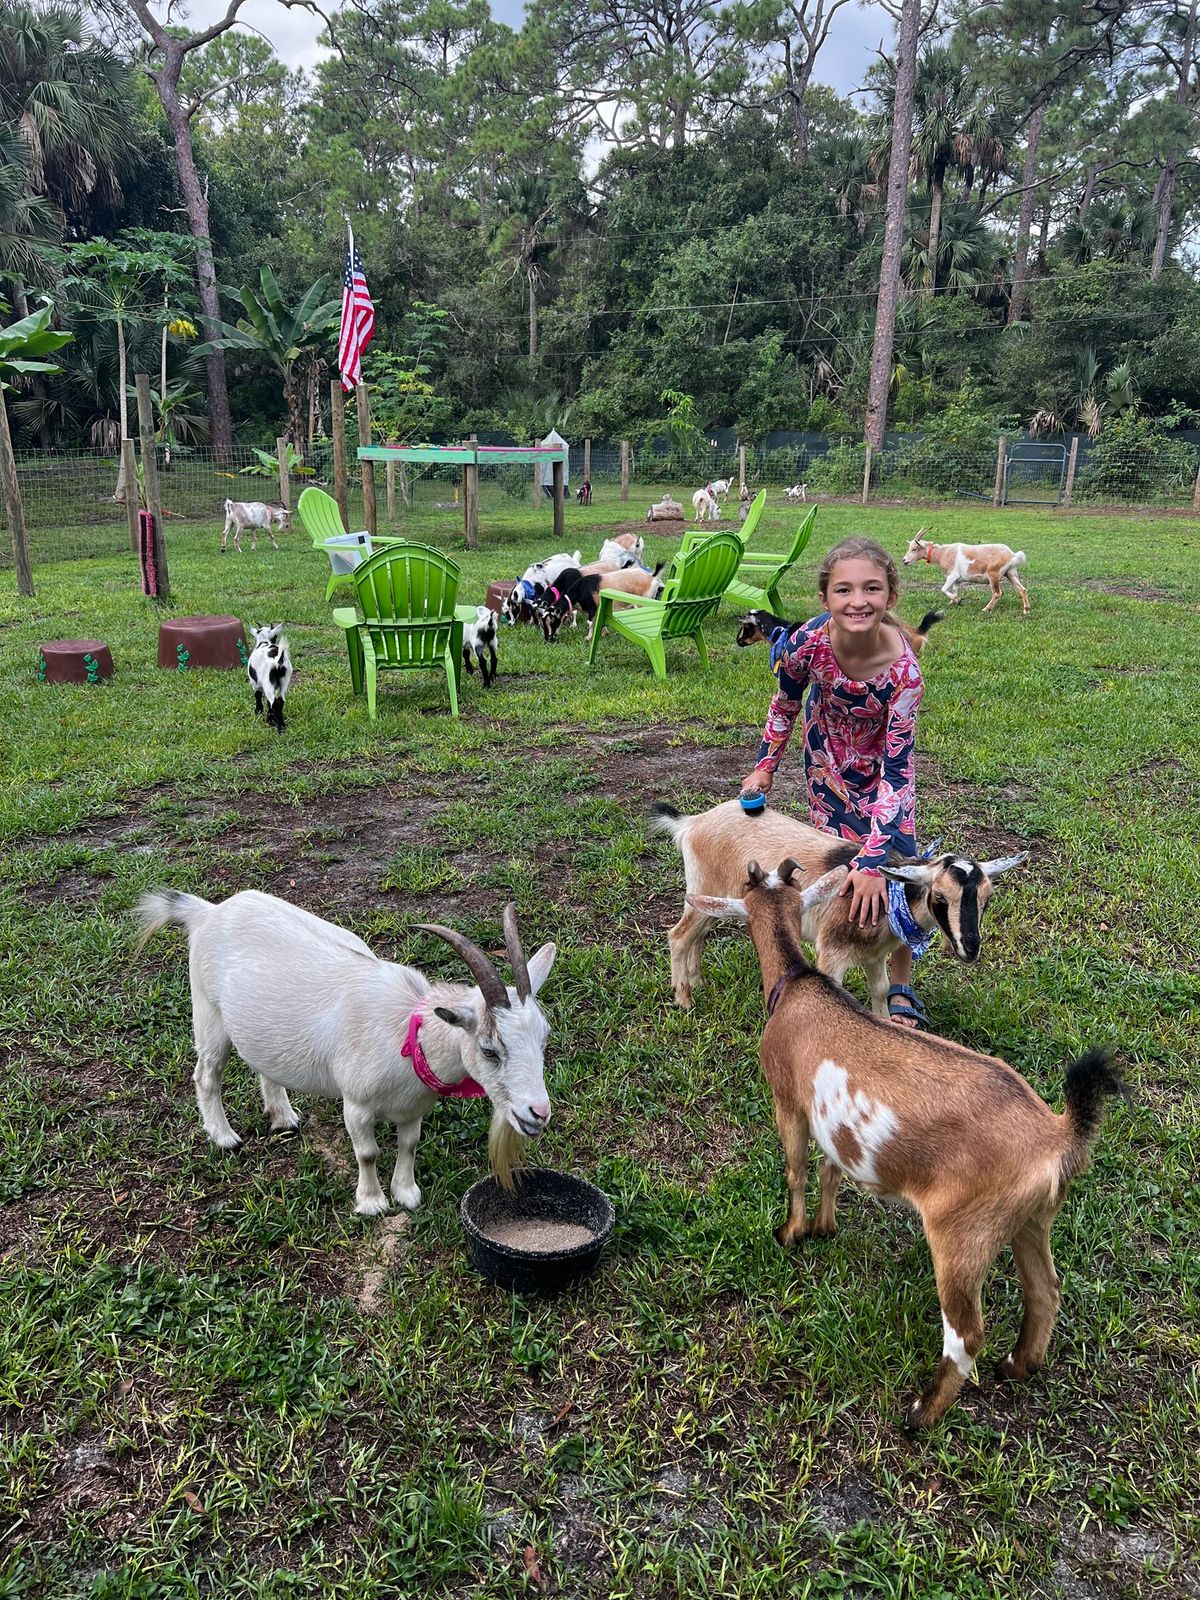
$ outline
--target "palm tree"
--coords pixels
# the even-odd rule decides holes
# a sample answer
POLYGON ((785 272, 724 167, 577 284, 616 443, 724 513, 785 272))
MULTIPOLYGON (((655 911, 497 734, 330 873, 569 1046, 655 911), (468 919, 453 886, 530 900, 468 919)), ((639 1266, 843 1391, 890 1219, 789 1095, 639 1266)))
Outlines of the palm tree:
POLYGON ((32 598, 34 590, 25 532, 22 503, 5 404, 5 391, 10 388, 12 378, 57 371, 56 366, 41 359, 70 341, 72 334, 50 329, 51 307, 47 304, 38 311, 0 329, 0 487, 12 537, 18 594, 32 598))
POLYGON ((1092 202, 1083 218, 1074 220, 1063 230, 1059 243, 1068 260, 1074 265, 1082 265, 1099 257, 1122 261, 1148 259, 1155 243, 1155 215, 1151 202, 1125 195, 1113 195, 1092 202))
POLYGON ((511 281, 519 276, 526 280, 529 298, 528 359, 533 365, 538 353, 540 297, 549 264, 560 241, 562 225, 557 198, 549 178, 543 174, 521 173, 498 184, 496 199, 500 218, 492 244, 493 256, 511 281))
POLYGON ((256 353, 272 363, 280 376, 289 437, 298 451, 304 447, 309 373, 340 319, 341 299, 324 301, 329 284, 328 274, 316 279, 294 307, 285 306, 272 268, 263 266, 260 273, 261 296, 248 286, 236 291, 246 314, 235 325, 203 318, 211 338, 193 353, 200 357, 215 351, 236 350, 256 353))
POLYGON ((924 291, 932 294, 937 286, 940 229, 947 176, 953 170, 963 174, 965 195, 969 195, 978 176, 981 202, 989 183, 1002 171, 1007 156, 1000 110, 994 100, 986 94, 955 53, 942 46, 928 50, 918 63, 914 110, 914 125, 911 171, 913 178, 924 178, 930 197, 929 241, 924 291))
POLYGON ((60 234, 65 223, 85 224, 93 197, 114 205, 121 200, 115 169, 127 142, 131 110, 129 69, 115 54, 90 37, 82 9, 68 2, 34 6, 19 0, 0 0, 0 125, 18 136, 24 148, 28 195, 47 202, 58 214, 60 234))
POLYGON ((0 275, 13 280, 17 287, 18 310, 22 309, 24 283, 29 280, 39 280, 46 275, 46 264, 40 252, 40 245, 57 241, 61 234, 63 218, 51 202, 31 189, 28 148, 17 129, 0 124, 0 275))

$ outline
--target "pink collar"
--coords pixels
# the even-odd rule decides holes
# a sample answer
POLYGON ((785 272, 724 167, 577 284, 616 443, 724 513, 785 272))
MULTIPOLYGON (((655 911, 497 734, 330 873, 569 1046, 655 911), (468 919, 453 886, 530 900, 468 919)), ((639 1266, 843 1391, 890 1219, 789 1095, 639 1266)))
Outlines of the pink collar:
POLYGON ((468 1075, 461 1080, 452 1084, 446 1084, 436 1076, 420 1046, 418 1034, 424 1019, 420 1011, 414 1011, 411 1015, 405 1042, 401 1048, 401 1055, 411 1058, 414 1071, 421 1082, 439 1097, 448 1098, 474 1098, 484 1096, 486 1092, 482 1085, 468 1075))

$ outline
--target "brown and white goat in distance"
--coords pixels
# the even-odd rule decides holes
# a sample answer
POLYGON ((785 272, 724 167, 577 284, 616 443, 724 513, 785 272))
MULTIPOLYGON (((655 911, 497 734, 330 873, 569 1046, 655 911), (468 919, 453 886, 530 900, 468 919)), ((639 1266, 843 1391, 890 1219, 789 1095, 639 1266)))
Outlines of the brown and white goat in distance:
POLYGON ((1026 563, 1026 554, 1000 543, 973 545, 963 543, 937 544, 925 538, 923 528, 910 543, 902 561, 905 567, 921 560, 938 565, 945 576, 942 592, 953 605, 961 602, 960 588, 964 584, 990 584, 991 598, 983 608, 984 613, 992 611, 1000 599, 1002 581, 1006 578, 1021 596, 1023 616, 1030 611, 1029 594, 1016 575, 1016 569, 1026 563))
POLYGON ((1023 1290, 1024 1314, 1015 1348, 998 1364, 998 1377, 1028 1379, 1044 1363, 1061 1296, 1050 1245, 1050 1227, 1073 1179, 1087 1169, 1107 1095, 1123 1092, 1105 1051, 1091 1051, 1067 1069, 1064 1114, 1055 1114, 1006 1063, 934 1036, 917 1034, 880 1021, 804 959, 798 943, 802 923, 826 896, 836 894, 841 876, 828 875, 803 890, 791 883, 798 865, 786 860, 768 876, 752 861, 740 897, 688 897, 706 915, 747 921, 759 958, 769 1016, 760 1043, 761 1070, 770 1088, 787 1171, 790 1210, 775 1236, 783 1246, 836 1234, 836 1198, 843 1175, 881 1197, 900 1199, 918 1211, 932 1257, 943 1324, 942 1356, 931 1382, 905 1413, 908 1427, 931 1426, 952 1406, 984 1343, 981 1285, 1000 1250, 1009 1243, 1023 1290), (821 1150, 819 1210, 809 1224, 805 1192, 809 1137, 821 1150))
MULTIPOLYGON (((770 643, 772 634, 780 627, 793 631, 802 624, 791 622, 764 609, 756 608, 747 612, 740 618, 735 642, 740 649, 760 643, 770 643)), ((926 613, 915 629, 891 611, 886 612, 884 620, 899 631, 916 657, 920 656, 927 642, 930 630, 944 619, 945 613, 938 609, 926 613)))
POLYGON ((232 1047, 258 1078, 271 1132, 292 1132, 301 1125, 287 1091, 339 1099, 358 1165, 355 1212, 369 1217, 387 1212, 390 1204, 379 1183, 375 1124, 389 1121, 397 1130, 397 1159, 390 1187, 392 1200, 410 1211, 422 1203, 413 1163, 423 1119, 439 1100, 402 1051, 414 1013, 421 1013, 417 1044, 434 1076, 447 1088, 469 1076, 482 1086, 493 1108, 488 1151, 495 1176, 507 1187, 525 1140, 541 1133, 552 1115, 543 1075, 549 1026, 535 999, 555 959, 555 945, 546 943, 526 964, 512 905, 504 907, 502 926, 515 986, 507 987, 484 951, 458 931, 439 925, 418 925, 442 938, 461 957, 475 980, 475 987, 430 979, 412 967, 382 960, 357 936, 273 895, 244 890, 217 904, 173 890, 159 890, 143 896, 136 908, 142 931, 138 947, 167 923, 182 926, 188 934, 193 1022, 197 1060, 193 1079, 203 1127, 217 1147, 234 1150, 242 1141, 228 1122, 222 1100, 223 1075, 232 1047))
MULTIPOLYGON (((652 808, 651 827, 672 837, 683 857, 687 898, 682 916, 669 933, 672 984, 677 1004, 688 1009, 702 980, 702 949, 714 923, 696 904, 693 896, 736 896, 744 874, 743 863, 752 856, 775 862, 789 857, 799 862, 812 880, 837 869, 842 880, 859 847, 770 807, 755 815, 747 815, 735 799, 689 817, 660 802, 652 808)), ((980 862, 962 855, 942 854, 924 862, 894 856, 883 874, 903 885, 911 914, 924 931, 940 928, 952 953, 965 964, 977 961, 982 945, 982 921, 995 878, 1026 860, 1027 853, 980 862)), ((818 968, 839 984, 853 967, 864 970, 876 1016, 887 1018, 888 960, 901 945, 884 915, 876 925, 864 927, 850 921, 850 897, 825 898, 805 913, 802 934, 815 945, 818 968)))

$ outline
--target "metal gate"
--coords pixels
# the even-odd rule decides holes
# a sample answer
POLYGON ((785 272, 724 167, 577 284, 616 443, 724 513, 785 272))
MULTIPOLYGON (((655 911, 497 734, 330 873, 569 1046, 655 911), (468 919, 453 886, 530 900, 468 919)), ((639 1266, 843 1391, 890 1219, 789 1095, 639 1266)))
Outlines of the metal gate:
POLYGON ((1067 465, 1067 450, 1064 444, 1022 442, 1013 445, 1006 455, 1001 504, 1028 504, 1061 505, 1067 465))

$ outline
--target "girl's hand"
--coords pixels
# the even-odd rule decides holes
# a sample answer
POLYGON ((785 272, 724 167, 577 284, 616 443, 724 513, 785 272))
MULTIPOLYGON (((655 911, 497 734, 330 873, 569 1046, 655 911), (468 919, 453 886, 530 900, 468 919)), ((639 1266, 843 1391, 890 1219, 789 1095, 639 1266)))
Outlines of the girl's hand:
POLYGON ((862 927, 877 926, 881 915, 886 913, 888 895, 886 881, 882 877, 865 874, 852 867, 844 884, 839 893, 839 898, 851 893, 852 899, 849 915, 851 923, 858 922, 862 927))
POLYGON ((768 794, 772 786, 773 774, 770 770, 753 771, 743 782, 740 793, 744 796, 753 793, 768 794))

